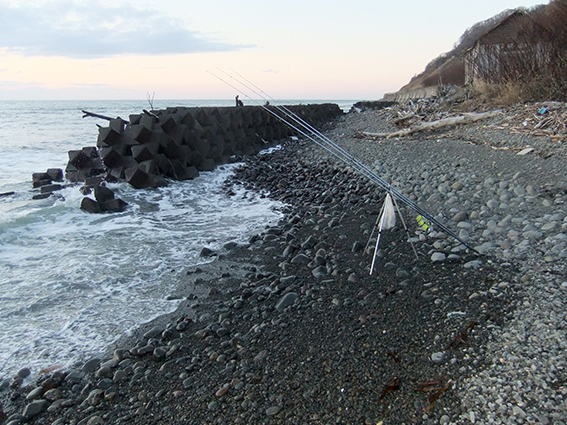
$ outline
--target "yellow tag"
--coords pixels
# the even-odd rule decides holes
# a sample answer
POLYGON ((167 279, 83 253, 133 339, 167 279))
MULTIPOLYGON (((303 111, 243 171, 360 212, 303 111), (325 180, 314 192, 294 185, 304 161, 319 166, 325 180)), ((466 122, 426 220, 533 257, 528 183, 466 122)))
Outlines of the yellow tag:
POLYGON ((429 228, 429 226, 425 221, 421 215, 420 214, 417 218, 417 221, 419 225, 422 229, 427 231, 429 228))

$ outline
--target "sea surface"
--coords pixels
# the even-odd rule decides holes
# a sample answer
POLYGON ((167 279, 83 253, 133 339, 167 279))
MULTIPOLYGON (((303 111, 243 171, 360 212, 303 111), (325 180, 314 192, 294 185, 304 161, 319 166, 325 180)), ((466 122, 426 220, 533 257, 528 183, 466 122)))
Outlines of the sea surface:
MULTIPOLYGON (((147 101, 0 101, 0 193, 16 192, 12 195, 0 196, 0 378, 10 378, 20 367, 29 367, 34 375, 43 368, 56 365, 69 366, 90 356, 102 353, 117 340, 133 331, 137 326, 176 309, 180 301, 168 300, 180 283, 175 277, 185 268, 203 263, 198 253, 205 246, 218 250, 228 241, 243 242, 268 224, 275 224, 281 216, 281 205, 252 193, 237 192, 236 196, 227 197, 220 188, 236 165, 223 166, 192 181, 172 182, 165 188, 136 190, 124 183, 108 185, 130 205, 125 212, 117 214, 89 215, 78 208, 83 197, 77 185, 71 185, 45 200, 32 200, 32 172, 44 172, 49 168, 65 168, 70 150, 96 145, 99 124, 105 126, 107 122, 93 118, 84 118, 81 109, 107 116, 124 118, 150 108, 147 101)), ((235 100, 165 100, 153 102, 154 110, 175 106, 232 106, 235 100)), ((325 101, 338 104, 347 112, 354 101, 325 101)), ((285 104, 320 103, 324 101, 286 100, 285 104)))

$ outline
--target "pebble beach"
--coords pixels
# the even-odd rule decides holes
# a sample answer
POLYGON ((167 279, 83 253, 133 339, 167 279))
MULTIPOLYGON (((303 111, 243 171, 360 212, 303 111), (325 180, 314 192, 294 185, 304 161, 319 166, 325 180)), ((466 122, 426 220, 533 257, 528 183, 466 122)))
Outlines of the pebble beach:
POLYGON ((38 374, 23 367, 15 377, 0 382, 0 423, 9 424, 290 424, 567 424, 567 280, 565 262, 567 255, 567 147, 546 137, 512 134, 500 128, 506 113, 478 123, 397 139, 372 140, 359 137, 359 132, 395 132, 384 110, 346 114, 326 125, 322 132, 446 225, 478 252, 473 252, 437 229, 425 230, 417 225, 415 212, 400 205, 397 227, 382 233, 374 273, 369 275, 377 233, 373 231, 386 193, 308 140, 288 140, 271 153, 251 156, 225 184, 226 196, 235 196, 237 185, 285 203, 283 220, 251 238, 246 245, 227 244, 220 252, 209 252, 211 263, 175 272, 188 289, 178 310, 143 326, 103 356, 87 360, 70 370, 45 370, 38 374), (528 146, 534 149, 528 154, 517 155, 528 146))

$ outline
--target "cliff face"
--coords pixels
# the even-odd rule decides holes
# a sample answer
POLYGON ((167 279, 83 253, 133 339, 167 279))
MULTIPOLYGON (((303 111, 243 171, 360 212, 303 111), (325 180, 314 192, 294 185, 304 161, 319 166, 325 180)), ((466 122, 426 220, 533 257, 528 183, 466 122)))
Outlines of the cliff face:
POLYGON ((433 69, 427 69, 420 74, 410 80, 410 82, 401 88, 399 92, 406 92, 442 85, 453 85, 462 86, 465 82, 465 75, 464 62, 462 56, 453 56, 448 58, 440 65, 433 69))
POLYGON ((493 90, 500 91, 504 88, 512 89, 518 100, 567 100, 567 70, 564 59, 567 55, 567 2, 563 0, 552 0, 546 5, 542 5, 529 9, 520 8, 503 12, 466 30, 453 50, 438 57, 429 63, 423 72, 416 76, 396 93, 386 95, 385 99, 399 101, 436 95, 435 87, 459 86, 483 97, 487 97, 487 91, 493 90))

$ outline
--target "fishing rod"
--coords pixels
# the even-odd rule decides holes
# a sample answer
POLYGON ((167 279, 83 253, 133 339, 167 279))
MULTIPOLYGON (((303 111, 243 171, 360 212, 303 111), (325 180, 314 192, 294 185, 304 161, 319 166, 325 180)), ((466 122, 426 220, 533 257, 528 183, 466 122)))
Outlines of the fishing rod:
MULTIPOLYGON (((383 179, 359 160, 334 142, 306 121, 283 105, 274 104, 273 107, 284 116, 279 115, 270 108, 265 105, 261 105, 262 108, 291 128, 304 136, 352 167, 361 174, 396 198, 419 214, 423 218, 443 231, 458 241, 464 246, 472 251, 479 253, 456 234, 421 207, 406 196, 388 182, 383 179)), ((274 99, 258 87, 235 71, 229 68, 234 73, 241 79, 239 80, 232 75, 218 68, 217 69, 265 101, 269 104, 268 100, 276 101, 274 99), (245 81, 254 88, 250 87, 241 81, 245 81)), ((249 99, 255 101, 248 94, 209 71, 208 72, 249 99)))

